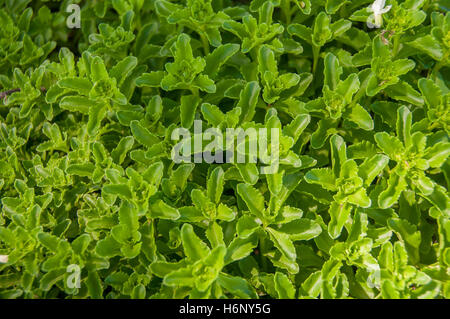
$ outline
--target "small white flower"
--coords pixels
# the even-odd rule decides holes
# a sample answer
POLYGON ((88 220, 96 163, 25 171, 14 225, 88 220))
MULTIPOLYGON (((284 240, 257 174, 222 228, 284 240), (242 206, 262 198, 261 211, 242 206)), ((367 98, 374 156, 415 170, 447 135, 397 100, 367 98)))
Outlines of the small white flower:
POLYGON ((8 263, 8 257, 10 256, 6 255, 0 255, 0 263, 8 263))
POLYGON ((369 16, 367 23, 368 27, 371 28, 378 28, 382 27, 383 19, 382 15, 390 10, 392 6, 390 5, 389 4, 386 8, 385 6, 386 0, 375 0, 374 2, 368 9, 369 12, 373 12, 373 14, 369 16))

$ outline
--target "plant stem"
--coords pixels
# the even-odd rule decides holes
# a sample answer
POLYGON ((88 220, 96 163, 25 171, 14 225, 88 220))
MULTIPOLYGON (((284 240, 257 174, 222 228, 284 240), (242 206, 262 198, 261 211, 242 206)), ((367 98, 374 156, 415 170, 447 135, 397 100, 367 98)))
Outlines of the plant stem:
POLYGON ((195 87, 192 87, 190 90, 192 94, 193 95, 198 97, 199 95, 199 89, 195 87))
POLYGON ((10 89, 12 90, 3 91, 5 92, 0 92, 0 99, 2 99, 13 93, 18 92, 21 90, 19 89, 10 89))
POLYGON ((427 128, 431 131, 436 128, 440 126, 440 122, 435 122, 431 124, 431 125, 427 128))
POLYGON ((313 75, 315 75, 317 67, 320 54, 320 47, 313 44, 312 49, 313 47, 313 75))
POLYGON ((267 246, 265 242, 266 239, 265 238, 262 234, 259 239, 260 255, 262 266, 265 271, 268 271, 268 266, 266 258, 264 255, 264 252, 265 254, 267 250, 267 246))
POLYGON ((359 89, 355 96, 353 98, 351 105, 355 105, 366 93, 367 86, 370 78, 370 76, 368 76, 361 84, 359 89))
POLYGON ((439 70, 444 66, 445 57, 443 60, 438 62, 434 67, 432 73, 436 73, 440 71, 439 70))
POLYGON ((394 35, 393 38, 393 45, 394 43, 393 52, 393 56, 395 57, 397 55, 400 48, 400 36, 398 35, 394 35))
POLYGON ((199 32, 204 51, 205 55, 208 55, 210 53, 209 46, 209 42, 207 38, 203 32, 199 32))
MULTIPOLYGON (((16 89, 12 89, 2 92, 0 92, 0 99, 2 99, 6 97, 11 94, 16 93, 14 92, 19 92, 22 90, 19 88, 14 88, 16 89)), ((45 92, 46 90, 46 88, 42 87, 40 88, 41 92, 45 92)))
POLYGON ((286 25, 289 25, 291 22, 291 15, 290 0, 282 0, 282 10, 286 20, 286 25))

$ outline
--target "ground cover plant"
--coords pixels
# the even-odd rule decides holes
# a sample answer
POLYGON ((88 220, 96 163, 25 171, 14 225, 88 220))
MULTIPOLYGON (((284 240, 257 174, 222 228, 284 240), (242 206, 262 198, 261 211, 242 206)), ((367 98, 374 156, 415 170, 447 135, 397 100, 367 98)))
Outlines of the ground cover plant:
POLYGON ((63 0, 0 0, 0 298, 450 298, 450 144, 449 140, 450 116, 450 26, 449 1, 443 0, 180 0, 63 0), (204 129, 269 129, 271 133, 262 137, 267 147, 276 146, 276 153, 253 155, 248 137, 241 148, 243 155, 256 160, 242 163, 210 161, 196 155, 224 155, 224 149, 210 148, 204 142, 192 151, 192 161, 175 162, 173 132, 181 127, 194 135, 186 144, 196 143, 194 129, 199 122, 204 129), (265 158, 277 155, 276 171, 264 171, 265 158))

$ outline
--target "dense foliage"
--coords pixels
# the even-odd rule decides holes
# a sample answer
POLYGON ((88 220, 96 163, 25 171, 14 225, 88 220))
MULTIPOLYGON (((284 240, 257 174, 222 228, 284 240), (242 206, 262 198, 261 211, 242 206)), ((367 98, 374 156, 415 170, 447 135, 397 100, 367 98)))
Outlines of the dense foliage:
POLYGON ((384 1, 360 0, 185 0, 179 1, 157 0, 0 0, 0 298, 450 298, 450 144, 449 140, 450 114, 449 68, 450 64, 450 21, 448 0, 390 0, 384 1), (204 128, 273 128, 280 131, 279 170, 274 174, 260 174, 261 163, 175 163, 171 157, 173 130, 179 127, 193 130, 195 120, 201 120, 204 128), (81 28, 68 28, 69 4, 78 4, 81 9, 81 28), (80 286, 72 284, 78 266, 80 286))

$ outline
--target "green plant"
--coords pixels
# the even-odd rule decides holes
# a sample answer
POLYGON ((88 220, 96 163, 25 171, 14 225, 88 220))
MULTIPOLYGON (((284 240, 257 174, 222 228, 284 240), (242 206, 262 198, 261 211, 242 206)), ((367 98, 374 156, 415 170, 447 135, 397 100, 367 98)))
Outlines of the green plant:
POLYGON ((332 0, 255 0, 251 1, 213 0, 147 0, 63 1, 0 0, 0 298, 450 298, 450 163, 449 118, 450 14, 445 0, 336 1, 332 0), (229 156, 228 130, 250 132, 237 142, 237 152, 246 162, 206 162, 205 155, 229 156), (179 142, 173 137, 179 129, 187 135, 181 145, 190 145, 191 162, 176 162, 171 155, 179 142), (81 29, 70 29, 66 24, 69 4, 81 6, 81 29), (212 135, 197 144, 198 123, 212 135), (262 140, 268 149, 257 153, 251 147, 254 140, 262 140), (227 140, 221 149, 212 141, 227 140))

